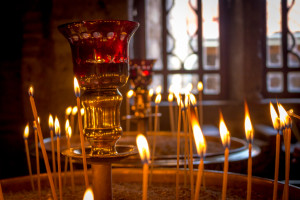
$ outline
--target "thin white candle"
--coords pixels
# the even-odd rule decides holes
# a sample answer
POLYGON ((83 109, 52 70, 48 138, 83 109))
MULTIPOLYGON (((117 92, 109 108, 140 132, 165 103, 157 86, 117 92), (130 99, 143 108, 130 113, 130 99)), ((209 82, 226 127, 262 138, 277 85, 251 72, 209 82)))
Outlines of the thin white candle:
POLYGON ((32 173, 31 163, 29 153, 28 141, 29 131, 29 125, 27 124, 25 128, 23 138, 24 138, 25 148, 27 161, 28 169, 30 177, 31 185, 33 190, 35 190, 33 178, 32 173))
POLYGON ((37 124, 35 120, 33 123, 34 134, 35 136, 35 145, 36 161, 36 168, 37 176, 38 192, 39 198, 41 198, 41 189, 40 172, 40 165, 39 156, 38 141, 37 124))
POLYGON ((52 161, 52 166, 54 182, 55 188, 57 184, 56 169, 56 160, 55 153, 54 136, 53 132, 54 128, 53 123, 53 118, 51 114, 50 113, 48 122, 50 133, 51 141, 51 145, 52 161))
POLYGON ((60 152, 60 137, 61 133, 60 126, 57 116, 55 119, 55 133, 57 137, 57 155, 58 171, 58 176, 59 188, 60 200, 62 200, 62 187, 61 170, 61 161, 60 157, 61 159, 60 152))

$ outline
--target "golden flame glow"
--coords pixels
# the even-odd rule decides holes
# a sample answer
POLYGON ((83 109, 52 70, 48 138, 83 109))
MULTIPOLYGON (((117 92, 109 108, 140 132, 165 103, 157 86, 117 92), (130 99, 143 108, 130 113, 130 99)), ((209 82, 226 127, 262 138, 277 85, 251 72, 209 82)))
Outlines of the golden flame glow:
POLYGON ((155 99, 155 103, 158 104, 161 102, 161 94, 158 94, 155 99))
POLYGON ((77 105, 76 107, 75 105, 72 109, 72 115, 76 115, 78 111, 77 105))
POLYGON ((24 136, 23 134, 24 139, 27 139, 29 135, 29 124, 27 124, 24 130, 24 136))
POLYGON ((85 111, 84 112, 84 108, 80 108, 82 109, 80 111, 82 116, 83 116, 85 111))
POLYGON ((246 138, 248 142, 252 142, 253 138, 253 129, 250 118, 248 106, 246 102, 245 103, 245 132, 246 138))
POLYGON ((202 132, 198 121, 195 115, 193 115, 192 118, 192 127, 194 136, 195 144, 196 144, 197 152, 199 156, 204 156, 206 152, 206 142, 202 132))
POLYGON ((134 93, 133 90, 129 90, 127 93, 127 98, 131 98, 132 97, 134 93))
POLYGON ((37 120, 38 118, 37 122, 38 120, 38 124, 40 124, 40 118, 38 116, 37 120))
POLYGON ((66 115, 70 115, 72 111, 72 107, 70 106, 66 109, 65 113, 66 115))
POLYGON ((276 111, 272 103, 270 101, 270 109, 271 117, 274 129, 278 130, 280 127, 280 119, 279 119, 276 111))
POLYGON ((80 97, 80 90, 78 82, 76 77, 74 77, 74 89, 75 95, 76 97, 80 97))
POLYGON ((169 93, 168 97, 168 101, 171 102, 172 102, 174 97, 173 98, 173 93, 169 93))
POLYGON ((154 90, 151 88, 148 93, 148 96, 151 97, 153 96, 154 90))
POLYGON ((197 101, 194 95, 192 94, 190 94, 190 100, 192 104, 192 105, 196 105, 197 101))
POLYGON ((49 129, 53 130, 53 118, 51 114, 49 114, 49 120, 48 121, 49 129))
POLYGON ((28 91, 28 94, 31 96, 33 96, 34 90, 32 86, 31 86, 28 91))
POLYGON ((85 191, 83 200, 94 200, 94 197, 93 192, 91 188, 89 188, 85 191))
POLYGON ((197 85, 197 87, 198 91, 202 91, 203 89, 203 84, 200 80, 197 85))
POLYGON ((71 138, 72 134, 72 128, 70 126, 67 128, 67 132, 66 132, 69 138, 71 138))
POLYGON ((224 147, 228 147, 230 143, 230 134, 227 128, 223 117, 222 112, 220 112, 220 118, 219 129, 222 142, 222 143, 224 147))
POLYGON ((59 121, 57 117, 55 117, 55 133, 56 135, 60 135, 61 133, 59 121))
POLYGON ((288 114, 281 104, 278 104, 278 107, 280 119, 280 128, 283 128, 285 126, 290 125, 288 124, 292 121, 291 120, 288 114))
POLYGON ((185 97, 184 101, 185 103, 186 108, 187 107, 189 103, 189 94, 186 90, 185 97))
POLYGON ((193 87, 192 83, 190 83, 186 86, 186 90, 189 92, 191 92, 193 88, 193 87))
POLYGON ((156 89, 156 94, 160 94, 162 89, 163 88, 159 85, 156 89))
POLYGON ((142 162, 144 162, 148 163, 150 159, 150 153, 148 144, 147 140, 144 135, 140 134, 139 134, 136 139, 136 141, 140 157, 141 157, 142 162))
POLYGON ((68 119, 67 118, 65 125, 65 130, 67 134, 68 128, 70 125, 70 123, 68 119))

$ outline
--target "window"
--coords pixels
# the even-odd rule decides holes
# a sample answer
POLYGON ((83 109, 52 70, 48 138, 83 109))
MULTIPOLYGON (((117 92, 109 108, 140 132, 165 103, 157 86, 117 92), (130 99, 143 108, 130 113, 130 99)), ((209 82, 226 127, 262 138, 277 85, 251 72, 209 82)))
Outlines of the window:
POLYGON ((189 82, 194 85, 192 93, 197 93, 197 85, 198 81, 202 81, 204 86, 203 95, 205 99, 220 99, 224 97, 224 87, 222 83, 224 80, 223 67, 220 57, 220 32, 219 23, 220 19, 219 14, 219 0, 144 0, 145 16, 145 56, 149 59, 157 59, 154 69, 154 74, 153 81, 150 87, 155 89, 158 85, 162 85, 162 92, 166 95, 171 85, 180 89, 185 88, 189 82))
POLYGON ((270 97, 284 97, 286 98, 299 96, 300 90, 300 21, 299 23, 300 15, 300 0, 267 0, 267 4, 266 9, 267 9, 266 36, 266 51, 265 86, 265 96, 270 97))

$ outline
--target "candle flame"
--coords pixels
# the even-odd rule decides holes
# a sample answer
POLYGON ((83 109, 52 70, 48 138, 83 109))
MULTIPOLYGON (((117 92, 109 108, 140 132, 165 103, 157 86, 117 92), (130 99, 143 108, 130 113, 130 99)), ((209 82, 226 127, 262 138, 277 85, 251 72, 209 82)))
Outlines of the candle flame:
POLYGON ((24 136, 23 134, 24 139, 27 139, 29 135, 29 124, 27 124, 24 130, 24 136))
POLYGON ((185 94, 185 98, 184 103, 185 101, 185 106, 188 107, 189 101, 189 93, 186 89, 185 94))
POLYGON ((191 111, 191 118, 192 126, 194 137, 195 142, 198 155, 202 157, 205 155, 206 151, 206 142, 202 132, 197 118, 194 112, 195 112, 192 108, 191 111))
POLYGON ((93 192, 91 188, 89 188, 85 191, 83 200, 94 200, 94 197, 93 192))
POLYGON ((155 103, 158 104, 161 102, 161 94, 158 94, 155 99, 155 103))
POLYGON ((193 87, 192 83, 190 83, 186 86, 186 90, 189 92, 191 92, 193 88, 193 87))
POLYGON ((160 94, 162 89, 163 88, 159 85, 156 89, 156 94, 160 94))
POLYGON ((85 111, 84 112, 84 108, 80 108, 82 109, 80 111, 82 116, 83 116, 85 111))
POLYGON ((49 114, 49 119, 48 122, 50 131, 51 130, 53 130, 53 118, 51 114, 49 114))
POLYGON ((274 129, 277 130, 280 128, 280 120, 274 107, 272 103, 270 101, 270 109, 271 117, 274 129))
POLYGON ((148 96, 151 97, 153 96, 154 90, 151 88, 148 93, 148 96))
POLYGON ((75 95, 76 97, 80 97, 80 91, 79 84, 76 77, 74 77, 74 89, 75 95))
POLYGON ((72 128, 69 126, 67 129, 67 135, 70 139, 72 135, 72 128))
POLYGON ((139 154, 143 163, 148 163, 150 159, 150 153, 148 144, 147 140, 144 135, 140 134, 139 134, 136 139, 137 146, 138 148, 139 154))
POLYGON ((278 107, 280 119, 280 128, 285 128, 287 126, 291 126, 291 119, 286 111, 281 104, 278 104, 278 107))
POLYGON ((252 143, 253 137, 253 129, 250 118, 248 106, 246 102, 245 103, 245 132, 246 138, 248 142, 252 143))
POLYGON ((172 102, 174 97, 173 98, 173 93, 169 93, 168 97, 168 101, 171 102, 172 102))
POLYGON ((222 142, 223 146, 225 147, 229 147, 230 145, 230 134, 226 126, 223 116, 222 112, 220 112, 220 118, 219 129, 222 142))
POLYGON ((77 106, 74 106, 72 110, 72 115, 76 115, 78 111, 78 110, 77 106))
POLYGON ((55 117, 55 134, 58 136, 60 136, 61 133, 59 121, 57 117, 55 117))
POLYGON ((34 92, 34 90, 32 86, 31 86, 28 91, 29 96, 33 96, 34 92))
POLYGON ((197 87, 198 91, 202 91, 203 89, 203 84, 200 80, 197 85, 197 87))
POLYGON ((72 111, 72 107, 70 106, 66 109, 65 113, 68 117, 70 115, 72 111))
POLYGON ((133 90, 129 90, 127 93, 127 98, 131 98, 132 97, 134 93, 133 90))
POLYGON ((68 128, 70 125, 69 119, 67 119, 65 124, 65 128, 66 134, 68 132, 68 128))
POLYGON ((192 105, 196 105, 197 101, 194 95, 192 94, 190 94, 190 100, 192 104, 192 105))

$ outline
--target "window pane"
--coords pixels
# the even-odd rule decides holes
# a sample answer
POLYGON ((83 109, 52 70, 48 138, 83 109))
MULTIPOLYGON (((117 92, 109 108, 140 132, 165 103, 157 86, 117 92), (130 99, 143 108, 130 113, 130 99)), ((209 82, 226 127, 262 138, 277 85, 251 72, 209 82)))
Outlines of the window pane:
POLYGON ((283 82, 284 78, 283 77, 283 73, 281 72, 268 72, 267 75, 267 90, 268 92, 277 93, 283 92, 283 82))
POLYGON ((198 49, 197 46, 197 37, 198 23, 198 19, 197 15, 195 11, 197 8, 196 0, 167 0, 166 3, 167 10, 169 7, 167 18, 167 33, 168 31, 167 40, 167 52, 169 55, 167 58, 167 68, 170 70, 174 70, 183 68, 187 70, 196 69, 198 68, 198 62, 193 62, 199 58, 194 58, 195 56, 198 57, 196 53, 198 49), (192 56, 192 58, 188 57, 192 56))
POLYGON ((291 92, 295 92, 299 93, 300 91, 300 72, 291 72, 289 73, 288 74, 288 78, 287 76, 288 82, 288 91, 291 92))
POLYGON ((202 0, 202 4, 203 24, 202 22, 203 30, 203 66, 204 70, 217 70, 220 68, 219 61, 219 11, 218 13, 219 7, 218 0, 202 0))
POLYGON ((181 90, 179 91, 183 92, 182 90, 190 83, 192 83, 193 87, 192 93, 197 93, 197 85, 199 78, 200 77, 196 74, 171 74, 173 75, 168 75, 168 87, 169 89, 171 85, 175 88, 181 90))
POLYGON ((203 92, 205 94, 214 95, 218 95, 220 92, 220 84, 221 80, 220 79, 220 75, 218 74, 204 74, 203 77, 203 87, 204 85, 203 92))
POLYGON ((278 68, 282 67, 281 52, 281 0, 267 0, 267 52, 267 67, 272 68, 278 68))
POLYGON ((161 90, 162 94, 164 92, 163 83, 163 75, 161 74, 154 74, 153 77, 152 82, 149 86, 148 88, 150 89, 151 87, 154 91, 155 93, 155 89, 159 86, 163 87, 162 88, 162 92, 161 90))
POLYGON ((153 68, 155 70, 162 70, 163 66, 162 57, 162 28, 161 17, 162 19, 161 12, 161 0, 146 0, 145 3, 146 12, 147 14, 145 15, 146 19, 146 27, 145 25, 146 32, 146 49, 147 49, 146 53, 147 53, 146 57, 149 59, 155 59, 157 60, 153 68))
MULTIPOLYGON (((290 53, 288 57, 288 66, 292 68, 299 68, 300 66, 300 60, 297 58, 300 58, 300 25, 299 21, 300 17, 300 11, 299 13, 300 7, 300 1, 298 0, 296 0, 291 8, 288 13, 288 23, 289 29, 294 38, 292 39, 290 35, 289 40, 289 48, 296 54, 292 54, 290 53)), ((291 5, 291 0, 289 0, 289 5, 291 5)))

